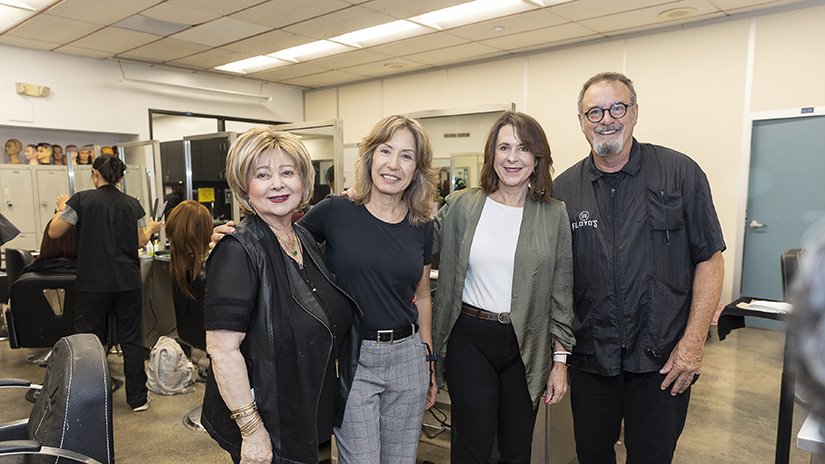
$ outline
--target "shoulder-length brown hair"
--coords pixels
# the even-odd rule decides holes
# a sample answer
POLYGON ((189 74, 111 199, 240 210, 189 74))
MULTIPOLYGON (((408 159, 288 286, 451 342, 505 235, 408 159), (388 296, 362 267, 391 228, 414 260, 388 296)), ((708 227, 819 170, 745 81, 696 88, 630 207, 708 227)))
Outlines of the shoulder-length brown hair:
POLYGON ((248 176, 261 154, 265 152, 280 150, 290 158, 295 164, 302 181, 302 194, 300 203, 296 209, 301 210, 308 204, 312 197, 314 190, 315 172, 311 158, 305 146, 297 136, 288 132, 277 131, 267 128, 251 128, 246 131, 233 142, 229 150, 226 161, 226 178, 228 184, 239 204, 241 210, 245 213, 255 213, 248 196, 248 176))
POLYGON ((529 179, 530 189, 530 195, 533 200, 541 202, 549 202, 552 196, 553 188, 553 162, 549 145, 545 132, 539 123, 532 117, 524 113, 508 111, 503 114, 494 124, 487 136, 485 144, 484 161, 480 174, 481 180, 481 186, 486 193, 491 194, 499 189, 499 178, 495 171, 494 166, 497 138, 501 128, 508 125, 512 126, 521 144, 529 150, 536 158, 536 166, 529 179))
POLYGON ((377 123, 359 145, 359 155, 355 167, 355 181, 352 191, 352 198, 355 203, 360 205, 369 201, 373 183, 371 172, 374 152, 378 146, 390 140, 397 130, 406 129, 412 133, 415 142, 416 168, 410 184, 403 193, 402 198, 409 209, 408 221, 412 226, 417 227, 427 222, 432 212, 432 203, 436 188, 438 176, 436 169, 432 167, 433 149, 426 132, 420 122, 415 119, 402 115, 393 115, 385 118, 377 123))
POLYGON ((213 226, 211 214, 206 207, 197 202, 190 200, 185 200, 172 209, 165 224, 166 234, 171 246, 171 256, 170 273, 173 280, 182 291, 191 299, 195 299, 192 289, 192 283, 202 267, 209 248, 213 226), (188 269, 192 270, 191 279, 186 278, 188 269))
POLYGON ((57 258, 63 258, 76 259, 78 243, 77 236, 77 228, 73 224, 64 235, 55 239, 50 238, 48 231, 51 224, 51 219, 47 224, 41 243, 39 255, 33 260, 37 262, 57 258))

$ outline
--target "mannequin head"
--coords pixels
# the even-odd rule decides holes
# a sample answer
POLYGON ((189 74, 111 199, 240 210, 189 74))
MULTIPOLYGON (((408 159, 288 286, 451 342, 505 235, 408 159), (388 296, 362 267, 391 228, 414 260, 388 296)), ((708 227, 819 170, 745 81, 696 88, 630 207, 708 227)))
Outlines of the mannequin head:
POLYGON ((64 162, 68 162, 70 158, 74 164, 78 164, 78 160, 77 156, 78 154, 78 150, 76 145, 71 144, 66 146, 65 153, 64 162))
POLYGON ((79 150, 78 155, 78 164, 92 164, 94 159, 93 154, 93 146, 84 146, 79 150))
POLYGON ((37 159, 39 163, 43 165, 48 165, 52 163, 52 159, 53 149, 51 144, 45 143, 41 143, 37 145, 37 159))
POLYGON ((39 164, 36 157, 37 153, 37 146, 32 144, 28 144, 25 148, 24 154, 26 158, 28 164, 39 164))
POLYGON ((67 163, 65 156, 64 158, 63 148, 59 145, 52 145, 52 154, 53 164, 58 165, 66 165, 67 163))
POLYGON ((15 139, 8 139, 5 145, 5 152, 9 159, 9 164, 20 164, 19 154, 22 149, 22 144, 19 140, 15 139))

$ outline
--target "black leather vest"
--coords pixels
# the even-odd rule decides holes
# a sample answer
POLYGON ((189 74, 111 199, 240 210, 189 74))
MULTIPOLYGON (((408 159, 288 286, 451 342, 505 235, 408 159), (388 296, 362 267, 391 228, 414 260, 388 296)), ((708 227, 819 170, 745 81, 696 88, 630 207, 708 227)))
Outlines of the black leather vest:
MULTIPOLYGON (((240 241, 259 274, 260 280, 271 284, 259 286, 256 306, 241 351, 246 362, 250 384, 254 388, 257 405, 272 442, 273 463, 318 463, 317 410, 328 359, 332 350, 331 324, 326 314, 280 247, 270 228, 258 216, 249 216, 240 223, 233 234, 223 239, 240 241)), ((210 369, 205 392, 202 419, 211 436, 225 449, 235 456, 240 454, 241 437, 237 426, 222 399, 210 369)), ((354 301, 350 299, 356 311, 353 324, 342 346, 339 363, 340 376, 334 411, 334 424, 340 425, 357 364, 363 332, 363 314, 354 301)), ((317 245, 311 235, 298 225, 294 227, 306 250, 304 260, 311 259, 334 286, 333 278, 322 259, 317 245)))

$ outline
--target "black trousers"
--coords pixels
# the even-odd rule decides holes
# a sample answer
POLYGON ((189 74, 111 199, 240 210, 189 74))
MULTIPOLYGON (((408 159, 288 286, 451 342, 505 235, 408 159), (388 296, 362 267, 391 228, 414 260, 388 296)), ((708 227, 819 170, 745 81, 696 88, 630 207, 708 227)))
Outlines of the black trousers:
POLYGON ((133 408, 143 405, 147 399, 146 377, 142 344, 141 324, 142 310, 142 289, 128 291, 107 293, 97 292, 76 292, 76 301, 75 332, 80 333, 95 333, 96 329, 103 324, 109 308, 114 312, 117 330, 117 338, 123 353, 124 363, 125 385, 127 403, 133 408))
POLYGON ((673 398, 669 389, 662 391, 660 386, 665 377, 657 372, 638 374, 626 372, 616 376, 609 377, 584 372, 571 368, 569 372, 576 447, 579 464, 603 464, 616 462, 614 446, 620 436, 622 419, 624 419, 624 440, 627 451, 627 464, 663 464, 670 463, 686 419, 691 388, 673 398))
POLYGON ((446 365, 446 380, 451 400, 452 430, 451 463, 488 463, 492 454, 493 440, 497 437, 501 463, 530 463, 532 438, 536 415, 527 385, 525 369, 512 325, 480 319, 461 313, 451 332, 447 348, 446 365))

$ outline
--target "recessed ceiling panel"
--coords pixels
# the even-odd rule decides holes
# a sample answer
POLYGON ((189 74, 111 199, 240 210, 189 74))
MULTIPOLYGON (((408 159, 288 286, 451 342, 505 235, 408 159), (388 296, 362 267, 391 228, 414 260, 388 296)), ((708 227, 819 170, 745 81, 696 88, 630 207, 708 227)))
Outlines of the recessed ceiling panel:
POLYGON ((323 73, 328 71, 327 69, 321 68, 308 63, 299 63, 283 67, 251 74, 248 76, 273 82, 279 82, 309 75, 323 73))
POLYGON ((191 9, 204 11, 216 14, 220 16, 227 16, 260 3, 264 0, 167 0, 169 3, 182 6, 191 9))
POLYGON ((616 34, 626 30, 649 26, 662 27, 667 27, 678 24, 697 20, 698 18, 705 19, 705 15, 717 13, 716 9, 706 2, 694 0, 689 2, 681 2, 679 6, 689 6, 697 9, 697 13, 689 17, 678 20, 669 20, 660 18, 659 14, 671 8, 657 6, 580 21, 581 25, 597 32, 607 34, 616 34))
POLYGON ((436 66, 494 56, 507 54, 507 52, 501 50, 490 46, 478 43, 470 43, 411 55, 404 57, 415 62, 436 66))
POLYGON ((538 10, 514 15, 502 18, 490 20, 475 24, 451 29, 447 30, 450 34, 470 40, 475 41, 479 41, 516 34, 533 30, 546 28, 569 22, 564 19, 550 13, 545 10, 538 10), (496 28, 504 28, 498 32, 496 28))
POLYGON ((98 24, 54 16, 47 14, 40 14, 33 19, 7 32, 8 35, 54 43, 64 44, 72 41, 96 31, 103 27, 98 24))
POLYGON ((600 37, 600 35, 588 29, 573 23, 568 23, 562 25, 499 37, 491 38, 480 43, 491 46, 496 48, 513 52, 545 47, 549 47, 556 43, 572 39, 587 38, 595 38, 600 37))
POLYGON ((164 21, 181 24, 195 25, 214 20, 221 16, 219 14, 199 9, 188 8, 181 5, 167 2, 157 5, 142 12, 141 15, 164 21))
POLYGON ((197 69, 206 70, 232 62, 250 58, 255 55, 244 54, 221 48, 216 48, 175 60, 173 60, 168 64, 178 65, 178 64, 197 69))
POLYGON ((468 39, 457 37, 447 32, 439 32, 426 35, 371 47, 368 50, 387 55, 394 56, 403 56, 446 47, 469 43, 468 39))
POLYGON ((468 2, 469 0, 420 0, 416 1, 404 0, 374 0, 361 4, 360 6, 395 17, 397 19, 404 19, 468 2))
POLYGON ((54 51, 61 53, 89 58, 100 59, 110 58, 113 54, 109 52, 89 49, 70 45, 66 45, 54 51))
POLYGON ((400 58, 396 58, 391 60, 385 60, 352 67, 346 70, 370 77, 374 77, 385 76, 423 69, 431 66, 400 58))
POLYGON ((182 40, 215 47, 262 33, 270 30, 266 27, 230 18, 224 17, 186 30, 175 35, 176 39, 182 40))
POLYGON ((363 64, 389 59, 391 58, 390 56, 373 52, 372 50, 358 50, 314 60, 307 62, 315 66, 329 70, 334 69, 344 69, 363 64))
POLYGON ((270 54, 274 52, 314 41, 314 39, 295 35, 290 33, 279 30, 275 30, 252 37, 228 44, 222 47, 230 50, 249 54, 254 56, 270 54))
MULTIPOLYGON (((82 48, 100 51, 110 52, 115 54, 127 51, 160 39, 160 37, 150 34, 128 30, 111 27, 108 27, 89 35, 71 43, 71 45, 82 48)), ((56 50, 61 52, 64 50, 56 50)))
POLYGON ((132 50, 119 55, 127 58, 131 58, 158 63, 177 59, 205 51, 210 47, 194 43, 170 38, 165 38, 155 42, 132 50))
POLYGON ((60 2, 55 6, 47 11, 49 15, 78 20, 104 25, 110 25, 132 15, 139 13, 144 10, 161 2, 158 0, 106 0, 104 3, 99 0, 72 0, 60 2))
POLYGON ((315 74, 287 80, 283 81, 283 83, 295 86, 313 88, 334 85, 341 83, 352 82, 366 78, 364 76, 342 71, 330 71, 323 73, 315 74))
POLYGON ((279 28, 297 23, 328 14, 351 7, 351 4, 340 0, 314 0, 302 2, 299 6, 292 0, 271 0, 232 15, 233 18, 273 28, 279 28))
POLYGON ((394 21, 395 18, 360 7, 354 6, 284 28, 288 32, 316 39, 324 39, 365 28, 394 21))
POLYGON ((630 11, 631 12, 648 7, 659 5, 664 10, 681 6, 681 2, 668 2, 661 0, 640 0, 626 1, 604 0, 587 0, 583 1, 575 1, 550 7, 548 11, 563 18, 573 21, 579 21, 592 18, 607 17, 618 13, 630 11))
POLYGON ((58 43, 48 42, 39 40, 13 36, 6 34, 1 36, 0 37, 0 44, 32 49, 39 50, 51 50, 61 45, 58 43))

